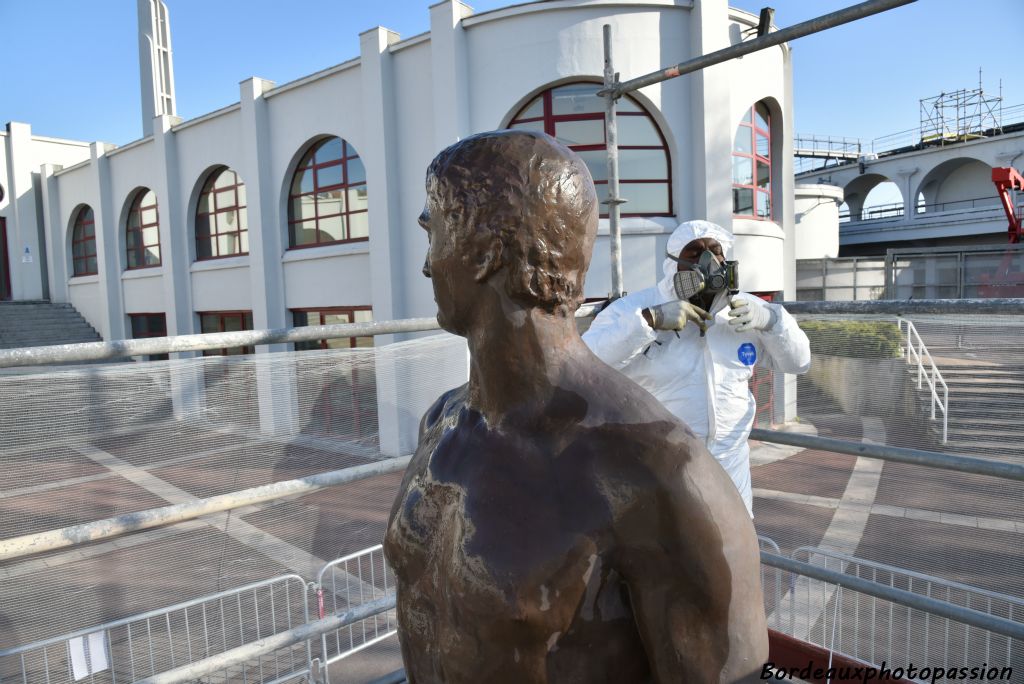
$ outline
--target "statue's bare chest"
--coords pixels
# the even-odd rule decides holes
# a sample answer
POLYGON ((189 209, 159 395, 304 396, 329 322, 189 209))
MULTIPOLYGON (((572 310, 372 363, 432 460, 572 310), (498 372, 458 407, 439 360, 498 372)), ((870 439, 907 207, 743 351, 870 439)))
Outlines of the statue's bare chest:
POLYGON ((594 595, 608 564, 604 551, 607 528, 607 506, 585 483, 585 463, 558 463, 559 454, 545 453, 544 445, 513 435, 495 434, 452 418, 424 435, 412 467, 416 468, 399 497, 386 536, 400 584, 423 610, 443 612, 456 622, 486 616, 491 623, 515 622, 553 633, 566 626, 590 593, 594 595))

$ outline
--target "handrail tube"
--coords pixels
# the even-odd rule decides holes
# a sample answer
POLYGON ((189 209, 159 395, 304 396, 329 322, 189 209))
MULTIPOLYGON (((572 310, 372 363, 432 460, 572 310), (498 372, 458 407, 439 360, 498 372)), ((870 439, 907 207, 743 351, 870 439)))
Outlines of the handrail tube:
POLYGON ((440 329, 436 318, 415 318, 401 320, 309 326, 290 328, 182 335, 178 336, 57 345, 4 350, 0 350, 0 368, 86 361, 97 361, 146 355, 199 351, 235 347, 311 341, 347 337, 355 337, 430 331, 440 329))
MULTIPOLYGON (((398 319, 398 320, 296 327, 291 328, 195 334, 166 337, 68 344, 0 350, 0 368, 109 360, 139 356, 197 351, 235 347, 312 341, 352 337, 362 337, 441 330, 436 318, 424 318, 398 319)), ((574 314, 579 319, 596 314, 603 306, 602 302, 583 303, 574 314)))
POLYGON ((782 556, 761 551, 760 556, 763 564, 782 570, 830 583, 865 594, 1002 635, 1013 639, 1024 640, 1024 623, 1020 623, 910 592, 839 572, 818 567, 782 556))
POLYGON ((892 315, 953 314, 1024 315, 1024 298, 996 298, 982 299, 867 300, 835 301, 794 301, 781 303, 790 314, 823 315, 892 315))
POLYGON ((135 684, 174 684, 194 681, 202 677, 297 644, 310 640, 328 632, 346 627, 360 621, 394 608, 397 600, 393 594, 361 605, 353 609, 338 613, 242 646, 136 681, 135 684))
POLYGON ((35 533, 0 541, 0 561, 6 560, 122 535, 131 532, 169 525, 211 514, 295 495, 310 493, 325 488, 403 470, 411 459, 409 455, 291 480, 283 481, 189 502, 124 514, 106 519, 39 533, 35 533))
POLYGON ((917 383, 917 389, 922 389, 922 380, 927 382, 930 392, 931 419, 935 420, 935 407, 937 403, 943 415, 942 441, 944 445, 948 440, 948 414, 949 410, 948 401, 949 393, 948 386, 942 376, 934 360, 912 322, 906 319, 899 319, 898 325, 901 331, 904 323, 907 327, 907 357, 909 362, 911 358, 916 359, 918 372, 917 383), (941 384, 944 391, 944 402, 938 395, 938 384, 941 384), (924 364, 926 358, 930 366, 931 377, 925 370, 924 364), (919 348, 913 347, 915 339, 919 348))
POLYGON ((922 466, 1018 481, 1024 481, 1024 466, 1017 464, 886 445, 847 441, 810 435, 753 428, 750 434, 751 439, 807 448, 922 466))
POLYGON ((616 98, 629 92, 761 50, 770 47, 857 20, 904 5, 909 4, 917 0, 867 0, 867 1, 775 31, 748 41, 738 43, 726 48, 712 52, 661 70, 619 83, 615 87, 600 91, 597 95, 603 95, 607 92, 612 92, 616 98))
POLYGON ((846 563, 856 564, 890 573, 900 573, 908 577, 928 582, 939 583, 952 589, 973 592, 984 597, 1018 605, 1024 607, 1024 598, 1002 593, 907 569, 854 556, 830 549, 812 546, 801 546, 791 551, 790 558, 795 560, 798 553, 805 552, 811 555, 819 555, 846 563))
MULTIPOLYGON (((370 464, 262 486, 200 500, 126 514, 102 520, 0 541, 0 561, 121 535, 129 532, 167 525, 222 511, 355 481, 405 468, 412 456, 404 456, 370 464)), ((892 446, 851 442, 822 437, 754 428, 749 437, 758 440, 860 456, 1020 481, 1024 481, 1024 466, 988 460, 892 446)))

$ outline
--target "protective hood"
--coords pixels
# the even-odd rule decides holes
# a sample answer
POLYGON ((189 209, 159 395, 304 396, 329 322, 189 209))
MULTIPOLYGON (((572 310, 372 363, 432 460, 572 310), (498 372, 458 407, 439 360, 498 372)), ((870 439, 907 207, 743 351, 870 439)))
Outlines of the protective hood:
MULTIPOLYGON (((696 238, 711 238, 719 242, 727 259, 730 258, 734 240, 733 235, 720 226, 706 220, 692 220, 680 224, 671 235, 666 246, 666 252, 678 257, 684 246, 696 238)), ((663 262, 663 277, 658 284, 659 291, 667 301, 675 298, 672 280, 677 268, 677 262, 666 257, 663 262)))

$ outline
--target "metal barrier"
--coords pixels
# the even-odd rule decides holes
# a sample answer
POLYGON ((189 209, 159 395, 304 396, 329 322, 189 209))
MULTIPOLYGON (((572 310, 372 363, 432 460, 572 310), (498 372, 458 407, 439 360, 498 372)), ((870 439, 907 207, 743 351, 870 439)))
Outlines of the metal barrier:
MULTIPOLYGON (((328 563, 319 573, 315 584, 316 588, 319 618, 345 611, 392 594, 395 588, 395 580, 383 554, 383 547, 378 545, 328 563)), ((361 621, 358 625, 352 624, 323 633, 321 637, 321 666, 324 672, 323 681, 328 682, 327 666, 351 655, 397 633, 397 618, 393 611, 388 611, 381 617, 377 615, 361 621)))
MULTIPOLYGON (((828 648, 834 648, 850 656, 869 662, 925 662, 948 667, 950 662, 965 662, 968 655, 983 653, 985 662, 998 667, 1011 665, 1015 641, 1009 637, 873 596, 865 597, 855 590, 833 595, 834 586, 816 579, 805 582, 804 592, 790 591, 787 607, 793 615, 813 605, 825 608, 811 619, 817 626, 799 637, 828 648), (853 625, 845 624, 831 616, 843 601, 852 603, 853 625), (915 630, 923 633, 923 641, 911 640, 915 630), (829 636, 836 632, 834 647, 829 636), (831 600, 833 611, 827 608, 831 600)), ((1024 613, 1024 599, 978 588, 932 576, 815 547, 802 547, 792 551, 792 559, 923 596, 1016 622, 1024 613)))
POLYGON ((949 389, 939 370, 918 333, 912 322, 906 319, 897 320, 901 333, 906 326, 906 357, 908 364, 917 363, 917 389, 922 390, 923 382, 927 383, 930 393, 931 419, 936 420, 936 405, 942 413, 942 438, 941 443, 946 444, 948 436, 949 389), (943 392, 943 398, 938 397, 938 389, 941 384, 943 392), (925 360, 930 368, 925 369, 925 360))
MULTIPOLYGON (((0 681, 56 684, 87 679, 90 683, 107 684, 131 681, 225 652, 309 622, 307 583, 301 576, 291 574, 281 576, 25 645, 0 651, 0 681)), ((271 656, 234 661, 224 666, 225 677, 239 676, 246 680, 258 676, 258 681, 268 684, 286 681, 308 673, 312 656, 307 643, 294 645, 271 656)))

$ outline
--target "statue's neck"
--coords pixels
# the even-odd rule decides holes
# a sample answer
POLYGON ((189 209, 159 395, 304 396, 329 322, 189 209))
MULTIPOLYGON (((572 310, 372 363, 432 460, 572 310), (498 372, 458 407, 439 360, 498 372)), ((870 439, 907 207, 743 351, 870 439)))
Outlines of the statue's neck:
POLYGON ((482 412, 490 425, 498 425, 509 415, 524 416, 542 410, 566 373, 566 369, 576 361, 585 358, 586 347, 578 335, 574 318, 570 315, 552 315, 540 310, 522 307, 515 311, 500 311, 468 337, 471 355, 470 364, 469 402, 472 407, 482 412))

